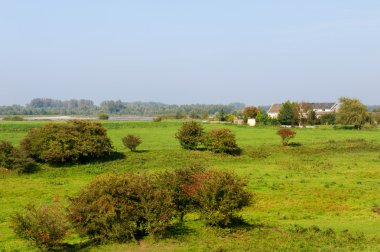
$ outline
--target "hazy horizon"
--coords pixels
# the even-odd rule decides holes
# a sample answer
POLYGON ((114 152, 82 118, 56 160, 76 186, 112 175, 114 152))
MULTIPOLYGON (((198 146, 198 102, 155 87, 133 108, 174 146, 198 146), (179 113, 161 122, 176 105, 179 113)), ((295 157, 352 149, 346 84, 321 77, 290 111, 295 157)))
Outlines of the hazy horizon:
POLYGON ((242 102, 248 105, 268 105, 288 100, 318 102, 338 102, 339 97, 345 96, 358 98, 368 105, 380 104, 377 92, 380 86, 380 1, 324 0, 314 2, 294 0, 284 2, 272 1, 197 1, 186 2, 168 1, 73 1, 56 2, 43 0, 34 1, 4 1, 0 3, 0 28, 2 32, 0 40, 0 105, 25 104, 34 98, 42 97, 65 100, 73 98, 93 100, 97 104, 105 100, 160 102, 167 104, 227 104, 233 102, 242 102))

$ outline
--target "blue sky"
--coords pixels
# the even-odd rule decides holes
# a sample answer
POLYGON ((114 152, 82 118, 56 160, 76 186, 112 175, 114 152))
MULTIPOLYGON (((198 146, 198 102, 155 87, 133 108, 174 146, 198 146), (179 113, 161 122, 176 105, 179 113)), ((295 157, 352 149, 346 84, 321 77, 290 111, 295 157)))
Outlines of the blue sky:
POLYGON ((23 104, 36 97, 47 97, 60 99, 85 98, 98 102, 110 99, 120 99, 124 101, 156 101, 168 103, 225 103, 241 101, 251 105, 268 104, 289 99, 297 101, 336 101, 341 96, 357 97, 367 104, 380 104, 380 0, 320 0, 316 1, 294 0, 229 1, 215 0, 170 1, 166 0, 110 1, 86 1, 0 0, 0 105, 23 104))

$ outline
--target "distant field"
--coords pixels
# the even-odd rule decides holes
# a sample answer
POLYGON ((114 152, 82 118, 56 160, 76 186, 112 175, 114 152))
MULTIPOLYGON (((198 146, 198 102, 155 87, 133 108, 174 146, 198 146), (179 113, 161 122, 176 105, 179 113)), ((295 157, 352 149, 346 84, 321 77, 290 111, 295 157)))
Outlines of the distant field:
MULTIPOLYGON (((249 128, 244 126, 205 124, 206 131, 216 127, 228 127, 236 134, 239 146, 243 149, 242 155, 235 157, 202 151, 186 151, 181 149, 174 135, 182 123, 178 121, 164 121, 159 123, 149 122, 103 122, 116 148, 127 155, 125 159, 106 162, 55 168, 44 165, 42 171, 31 175, 21 175, 4 171, 0 171, 0 247, 5 251, 34 251, 28 244, 17 238, 9 227, 9 216, 20 209, 29 202, 42 203, 50 202, 58 196, 65 202, 67 196, 74 195, 99 174, 131 171, 136 172, 154 172, 181 167, 192 162, 200 162, 210 167, 232 170, 248 179, 248 188, 255 193, 255 204, 245 209, 242 214, 248 225, 234 229, 222 229, 205 227, 195 214, 188 217, 183 227, 173 231, 172 236, 161 241, 154 241, 148 238, 141 241, 124 244, 110 244, 83 248, 84 251, 270 251, 380 251, 380 214, 372 210, 380 205, 380 130, 335 130, 331 128, 303 129, 296 129, 297 135, 293 142, 300 143, 295 147, 282 147, 276 132, 279 128, 249 128), (145 142, 138 148, 144 152, 132 153, 124 148, 120 139, 129 133, 139 135, 145 142)), ((28 130, 47 122, 0 122, 0 139, 10 141, 16 145, 25 136, 28 130)), ((74 235, 68 242, 76 244, 82 240, 74 235)))

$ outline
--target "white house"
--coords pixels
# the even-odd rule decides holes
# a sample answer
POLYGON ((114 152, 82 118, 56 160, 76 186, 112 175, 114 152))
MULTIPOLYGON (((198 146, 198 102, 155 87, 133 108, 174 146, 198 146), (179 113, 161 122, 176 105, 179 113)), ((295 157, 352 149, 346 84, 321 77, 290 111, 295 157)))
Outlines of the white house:
MULTIPOLYGON (((324 114, 336 112, 338 110, 339 106, 338 104, 334 103, 305 103, 306 105, 310 105, 316 113, 316 116, 319 117, 324 114)), ((281 110, 282 106, 282 104, 272 104, 267 113, 271 118, 277 118, 280 110, 281 110)))

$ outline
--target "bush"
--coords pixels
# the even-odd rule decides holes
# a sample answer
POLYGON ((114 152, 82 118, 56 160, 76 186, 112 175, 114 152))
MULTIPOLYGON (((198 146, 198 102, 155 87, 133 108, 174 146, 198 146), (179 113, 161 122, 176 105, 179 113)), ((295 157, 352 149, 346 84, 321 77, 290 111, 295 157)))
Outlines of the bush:
POLYGON ((24 211, 16 214, 12 217, 12 227, 16 235, 33 243, 34 245, 43 250, 51 250, 58 247, 62 241, 67 236, 70 227, 68 224, 64 213, 59 205, 55 204, 51 206, 46 205, 39 207, 32 205, 26 206, 24 211))
POLYGON ((108 120, 109 119, 109 115, 104 113, 100 114, 98 116, 99 121, 100 120, 108 120))
POLYGON ((173 171, 167 172, 162 173, 159 177, 160 181, 164 188, 167 188, 171 195, 172 195, 174 206, 176 212, 176 216, 179 218, 180 222, 183 222, 184 217, 187 213, 192 211, 196 209, 197 202, 193 198, 189 196, 184 189, 187 186, 191 186, 194 182, 194 178, 196 174, 206 171, 201 165, 197 164, 192 164, 184 168, 178 169, 173 171))
POLYGON ((320 124, 325 125, 334 125, 336 121, 336 118, 335 113, 327 113, 322 115, 321 114, 320 120, 320 124))
POLYGON ((6 121, 23 121, 24 119, 23 117, 19 116, 7 116, 3 117, 3 120, 6 121))
POLYGON ((37 128, 30 130, 25 138, 21 143, 21 147, 23 151, 36 160, 48 163, 57 164, 85 161, 110 155, 112 153, 113 149, 111 141, 107 136, 106 129, 99 123, 75 120, 77 121, 70 121, 64 124, 60 123, 50 123, 40 128, 37 128))
POLYGON ((239 154, 241 150, 240 149, 237 145, 236 143, 235 134, 231 132, 231 130, 227 128, 221 128, 219 129, 214 129, 209 132, 206 136, 204 143, 207 149, 216 153, 238 154, 239 154))
POLYGON ((290 129, 281 129, 276 133, 281 137, 283 146, 287 146, 289 143, 290 139, 294 138, 296 134, 297 133, 290 129))
POLYGON ((162 117, 158 116, 160 117, 155 117, 153 120, 153 122, 161 122, 162 121, 162 117))
POLYGON ((182 148, 187 149, 193 150, 195 149, 203 142, 204 138, 204 130, 201 124, 195 121, 191 121, 187 122, 184 122, 181 127, 178 131, 175 136, 179 141, 182 147, 182 148))
POLYGON ((149 234, 158 235, 162 235, 166 229, 170 226, 170 221, 174 214, 173 202, 170 193, 157 182, 155 177, 142 174, 138 175, 134 174, 126 174, 124 175, 114 175, 104 176, 97 179, 85 188, 78 196, 71 199, 71 203, 69 207, 69 217, 70 219, 81 235, 87 235, 92 238, 99 240, 113 240, 124 241, 133 238, 137 235, 149 234))
POLYGON ((209 170, 192 175, 193 180, 193 184, 185 184, 183 187, 187 194, 197 202, 198 209, 201 214, 201 218, 205 220, 207 224, 225 226, 231 224, 236 217, 236 213, 244 207, 250 205, 252 198, 252 194, 245 190, 245 183, 233 173, 227 171, 213 170, 209 170))
POLYGON ((137 136, 130 134, 123 138, 122 137, 122 141, 125 147, 129 148, 131 151, 135 151, 136 149, 142 142, 141 138, 137 136))
POLYGON ((34 160, 28 157, 25 153, 18 149, 12 146, 11 143, 4 141, 0 141, 0 167, 2 167, 8 169, 17 169, 19 172, 24 173, 30 173, 35 171, 38 170, 38 167, 34 160))

